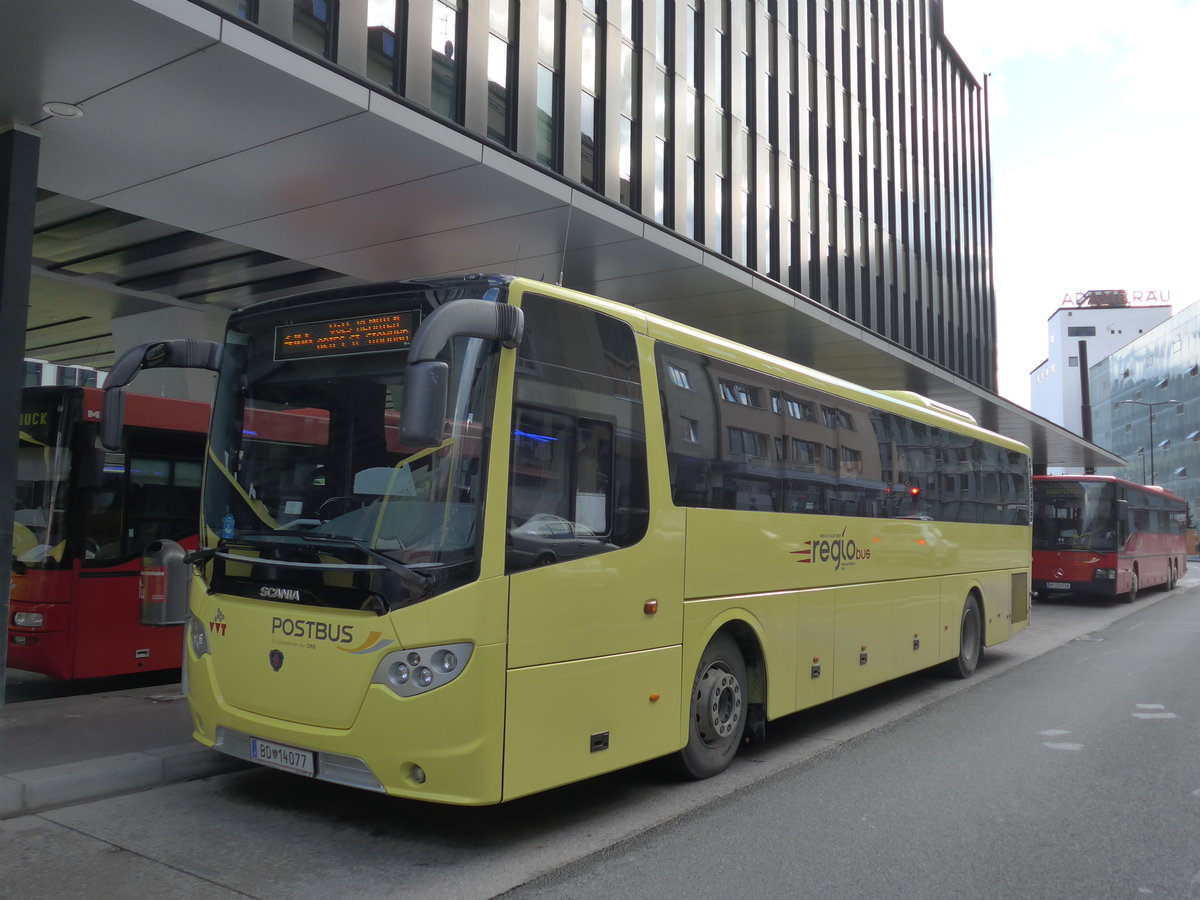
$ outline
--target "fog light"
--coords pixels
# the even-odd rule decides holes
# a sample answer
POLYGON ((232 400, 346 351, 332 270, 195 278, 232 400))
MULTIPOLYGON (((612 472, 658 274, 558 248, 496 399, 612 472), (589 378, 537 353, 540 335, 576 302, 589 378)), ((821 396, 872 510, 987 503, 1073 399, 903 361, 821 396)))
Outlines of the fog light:
POLYGON ((38 628, 43 626, 44 622, 44 616, 42 613, 24 612, 16 612, 13 616, 13 624, 22 627, 38 628))
POLYGON ((410 770, 410 776, 413 782, 417 784, 424 784, 426 780, 426 775, 422 768, 417 765, 413 765, 410 770))

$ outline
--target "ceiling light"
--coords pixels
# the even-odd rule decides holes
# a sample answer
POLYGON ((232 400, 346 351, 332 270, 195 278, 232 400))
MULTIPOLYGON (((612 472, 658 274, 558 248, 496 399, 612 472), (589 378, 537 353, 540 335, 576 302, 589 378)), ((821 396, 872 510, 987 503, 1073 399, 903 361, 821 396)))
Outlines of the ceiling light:
POLYGON ((48 114, 56 117, 67 118, 79 118, 83 116, 84 112, 80 107, 70 103, 57 101, 51 101, 43 104, 43 110, 48 114))

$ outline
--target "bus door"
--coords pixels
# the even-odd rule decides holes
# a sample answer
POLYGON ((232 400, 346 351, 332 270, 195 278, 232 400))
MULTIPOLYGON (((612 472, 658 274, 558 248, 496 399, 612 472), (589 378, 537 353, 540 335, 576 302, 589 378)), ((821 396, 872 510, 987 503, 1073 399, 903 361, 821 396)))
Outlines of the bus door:
POLYGON ((510 577, 509 653, 504 795, 506 799, 617 768, 670 751, 677 745, 679 730, 682 605, 682 515, 674 510, 656 518, 650 514, 646 428, 637 344, 629 325, 587 309, 528 295, 524 298, 525 334, 518 355, 511 425, 504 570, 510 577), (680 517, 675 529, 665 516, 680 517))

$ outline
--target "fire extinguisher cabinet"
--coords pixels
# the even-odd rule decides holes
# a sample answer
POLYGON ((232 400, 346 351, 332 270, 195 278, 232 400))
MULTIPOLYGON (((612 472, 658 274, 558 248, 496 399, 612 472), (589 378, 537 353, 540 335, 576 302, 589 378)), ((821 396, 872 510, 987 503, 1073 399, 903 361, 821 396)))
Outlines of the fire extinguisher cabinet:
POLYGON ((141 624, 155 626, 177 625, 184 623, 187 613, 187 598, 189 574, 187 565, 184 561, 185 551, 178 543, 170 540, 160 540, 148 545, 143 556, 140 593, 141 597, 141 624))

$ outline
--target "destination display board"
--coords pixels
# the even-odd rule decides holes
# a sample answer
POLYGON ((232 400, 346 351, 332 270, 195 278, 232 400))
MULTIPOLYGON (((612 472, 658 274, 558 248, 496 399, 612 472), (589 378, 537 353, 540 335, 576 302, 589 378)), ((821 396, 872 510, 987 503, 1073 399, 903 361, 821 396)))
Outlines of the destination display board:
POLYGON ((287 360, 372 353, 405 349, 410 346, 417 321, 417 312, 412 310, 351 317, 276 327, 274 355, 275 360, 287 360))

